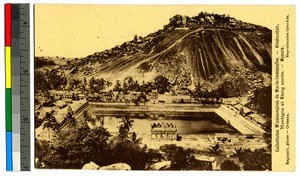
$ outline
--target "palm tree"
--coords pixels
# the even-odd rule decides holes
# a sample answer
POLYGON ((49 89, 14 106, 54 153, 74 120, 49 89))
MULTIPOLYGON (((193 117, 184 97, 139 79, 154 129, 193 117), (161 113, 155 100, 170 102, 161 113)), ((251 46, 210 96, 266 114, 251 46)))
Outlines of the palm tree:
POLYGON ((122 117, 122 120, 120 121, 124 127, 125 128, 129 131, 131 127, 132 129, 133 125, 133 122, 135 121, 131 120, 128 116, 122 117))
POLYGON ((65 119, 66 119, 67 124, 71 124, 72 126, 76 126, 77 121, 76 120, 74 116, 74 113, 71 111, 69 111, 66 115, 65 119))
POLYGON ((123 123, 118 127, 119 129, 119 134, 118 136, 120 137, 121 141, 123 141, 128 138, 130 128, 134 127, 133 126, 133 120, 129 120, 131 119, 127 116, 121 118, 123 119, 119 122, 123 123))
POLYGON ((60 126, 61 125, 57 122, 55 117, 54 117, 52 112, 47 112, 44 117, 44 120, 43 129, 48 128, 48 133, 49 139, 50 141, 50 129, 54 131, 55 132, 57 132, 60 126))
POLYGON ((87 110, 84 110, 83 113, 83 122, 87 122, 89 120, 89 116, 87 110))
POLYGON ((211 154, 219 155, 223 152, 221 148, 220 147, 219 143, 217 143, 217 144, 208 148, 211 154))
POLYGON ((237 148, 235 146, 234 150, 235 150, 233 154, 230 156, 235 157, 239 157, 244 151, 245 150, 241 148, 243 147, 237 148))

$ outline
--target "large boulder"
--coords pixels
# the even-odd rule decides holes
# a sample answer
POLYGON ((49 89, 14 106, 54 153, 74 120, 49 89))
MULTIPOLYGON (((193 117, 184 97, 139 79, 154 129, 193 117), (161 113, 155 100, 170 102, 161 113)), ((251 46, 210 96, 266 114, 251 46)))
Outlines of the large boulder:
POLYGON ((92 161, 89 163, 85 164, 82 168, 82 170, 97 170, 101 167, 99 166, 93 162, 92 161))
POLYGON ((171 161, 164 161, 156 163, 152 165, 151 165, 149 169, 152 170, 168 170, 169 169, 171 165, 171 161))
POLYGON ((100 167, 99 170, 131 170, 131 168, 128 164, 124 163, 116 163, 111 165, 100 167))
POLYGON ((104 166, 100 167, 100 166, 91 161, 90 163, 85 164, 82 168, 82 170, 131 170, 131 168, 128 164, 124 163, 117 163, 106 166, 104 166))

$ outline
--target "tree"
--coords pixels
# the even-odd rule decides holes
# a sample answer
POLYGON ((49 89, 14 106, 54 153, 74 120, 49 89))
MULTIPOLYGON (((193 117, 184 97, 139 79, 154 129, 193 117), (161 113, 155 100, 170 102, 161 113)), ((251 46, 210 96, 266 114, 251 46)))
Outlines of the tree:
POLYGON ((223 152, 220 147, 219 143, 217 143, 217 144, 208 148, 211 154, 218 155, 219 155, 223 152))
POLYGON ((106 87, 108 87, 112 86, 112 82, 108 81, 106 81, 106 87))
POLYGON ((165 153, 165 158, 166 160, 170 160, 171 162, 170 170, 210 170, 212 169, 211 165, 207 165, 201 161, 196 159, 194 155, 193 154, 193 150, 189 149, 184 149, 183 147, 177 146, 174 144, 170 144, 168 145, 164 145, 159 148, 161 151, 165 153))
POLYGON ((86 152, 86 159, 90 159, 89 160, 94 162, 99 165, 107 165, 110 163, 109 159, 110 154, 109 145, 109 139, 111 135, 105 128, 101 127, 97 127, 89 130, 84 138, 82 142, 82 149, 85 154, 86 152))
POLYGON ((244 170, 258 171, 262 171, 271 170, 271 154, 266 151, 266 150, 262 148, 260 149, 256 149, 253 151, 249 149, 242 149, 238 156, 239 161, 240 161, 244 164, 243 167, 244 170))
POLYGON ((188 169, 193 165, 189 163, 191 162, 190 161, 195 159, 193 155, 192 154, 192 150, 189 149, 185 150, 184 151, 183 147, 177 147, 176 151, 171 157, 171 163, 170 170, 183 170, 188 169))
POLYGON ((50 148, 51 146, 49 142, 44 140, 36 140, 34 141, 35 145, 35 148, 34 146, 35 150, 34 152, 35 154, 35 160, 36 158, 35 167, 38 168, 43 168, 47 167, 44 163, 44 159, 46 154, 50 154, 52 149, 50 148))
POLYGON ((68 131, 61 131, 57 136, 55 140, 48 144, 46 148, 43 142, 38 142, 39 144, 36 149, 43 149, 40 151, 44 153, 38 153, 38 157, 39 167, 50 169, 52 168, 59 169, 80 169, 86 163, 92 161, 99 165, 109 165, 111 156, 109 150, 108 141, 111 135, 106 129, 102 127, 98 127, 91 129, 85 124, 81 124, 83 125, 75 129, 71 129, 68 131))
POLYGON ((134 121, 132 120, 127 116, 123 117, 122 116, 121 125, 119 127, 119 139, 120 137, 121 141, 125 141, 124 140, 129 137, 129 132, 132 127, 133 127, 133 123, 134 121))
POLYGON ((133 126, 133 122, 135 122, 127 116, 123 117, 122 118, 121 123, 123 124, 124 128, 125 128, 129 131, 133 126))
POLYGON ((126 90, 132 91, 136 91, 135 88, 135 83, 132 77, 128 76, 130 77, 126 77, 123 82, 123 89, 126 90))
POLYGON ((73 78, 74 79, 69 79, 68 84, 68 89, 70 90, 74 90, 75 88, 79 88, 81 84, 81 80, 80 80, 73 78))
POLYGON ((76 119, 75 119, 73 111, 68 111, 65 117, 66 123, 71 125, 75 127, 77 123, 76 119))
POLYGON ((97 80, 96 79, 97 83, 98 90, 103 90, 106 86, 106 81, 102 78, 101 78, 97 80))
POLYGON ((50 130, 54 131, 55 133, 59 130, 60 126, 60 124, 56 121, 55 117, 54 117, 52 112, 47 112, 44 117, 44 120, 43 129, 47 128, 48 130, 48 140, 52 139, 51 138, 51 132, 50 130))
POLYGON ((134 132, 130 132, 131 127, 132 129, 133 124, 133 120, 130 120, 129 117, 123 117, 121 123, 119 127, 119 132, 117 136, 113 138, 110 144, 111 154, 111 158, 110 156, 111 162, 109 163, 116 163, 121 162, 126 163, 131 166, 132 170, 144 170, 150 166, 151 165, 159 160, 161 160, 162 156, 158 151, 154 150, 148 150, 146 145, 142 146, 141 140, 143 139, 139 138, 138 138, 136 133, 134 132))
POLYGON ((36 93, 40 91, 41 92, 45 94, 49 92, 50 88, 50 85, 45 76, 45 73, 41 71, 36 71, 34 72, 35 82, 39 84, 35 84, 34 86, 34 90, 36 93))
POLYGON ((81 83, 81 91, 85 93, 87 90, 87 81, 85 77, 84 77, 81 83))
MULTIPOLYGON (((78 125, 79 126, 68 131, 61 131, 54 140, 49 143, 40 141, 36 141, 36 148, 41 153, 36 153, 36 167, 50 169, 52 168, 57 169, 80 169, 86 163, 92 161, 98 165, 103 166, 121 162, 129 164, 133 170, 144 170, 153 164, 161 160, 163 156, 157 150, 149 149, 141 144, 141 139, 135 134, 133 137, 127 136, 123 139, 118 135, 111 138, 111 134, 103 127, 96 127, 92 129, 89 128, 86 122, 83 123, 78 125)), ((118 128, 121 129, 126 130, 126 135, 130 135, 129 130, 131 129, 133 121, 128 118, 123 118, 122 125, 118 128)), ((119 130, 119 134, 123 133, 123 131, 119 130)))
POLYGON ((224 160, 220 166, 221 170, 228 171, 237 171, 241 170, 239 166, 240 165, 235 164, 235 162, 231 160, 225 160, 225 162, 224 160))
POLYGON ((116 80, 116 83, 113 89, 113 91, 115 91, 119 92, 123 91, 120 80, 116 80))
POLYGON ((34 118, 35 122, 34 126, 35 124, 35 128, 36 128, 40 127, 43 123, 44 120, 39 118, 40 117, 38 117, 40 113, 39 112, 35 112, 34 116, 36 116, 34 118))
POLYGON ((64 77, 63 73, 59 74, 58 71, 54 70, 52 70, 48 72, 47 73, 46 77, 52 89, 58 90, 67 85, 67 81, 66 77, 64 77))
POLYGON ((82 118, 83 122, 85 122, 89 121, 90 117, 88 114, 87 110, 84 110, 82 116, 83 116, 83 120, 82 118))
POLYGON ((59 129, 60 125, 59 124, 56 120, 55 117, 54 117, 52 112, 47 112, 44 117, 44 121, 43 128, 44 129, 46 128, 51 129, 55 132, 59 129))
POLYGON ((43 57, 34 57, 34 64, 35 68, 41 68, 43 67, 56 65, 55 62, 49 59, 47 59, 43 57))
POLYGON ((155 77, 154 81, 154 85, 155 89, 157 89, 159 94, 164 94, 165 92, 169 92, 170 87, 170 83, 168 79, 165 77, 160 75, 160 76, 155 77))
POLYGON ((271 109, 272 101, 272 90, 270 85, 269 87, 259 88, 254 91, 254 96, 250 101, 249 106, 254 109, 258 111, 260 113, 265 114, 269 117, 271 117, 272 107, 271 109))
POLYGON ((92 94, 95 93, 94 87, 94 83, 95 81, 94 77, 90 77, 92 78, 89 80, 89 90, 92 94))

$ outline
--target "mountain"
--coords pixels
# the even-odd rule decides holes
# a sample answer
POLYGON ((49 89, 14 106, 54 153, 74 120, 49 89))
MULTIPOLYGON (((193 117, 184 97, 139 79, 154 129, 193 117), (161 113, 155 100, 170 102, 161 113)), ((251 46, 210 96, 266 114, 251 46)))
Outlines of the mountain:
MULTIPOLYGON (((216 89, 226 80, 234 80, 237 82, 243 82, 250 87, 253 87, 253 81, 260 86, 266 86, 271 84, 271 38, 272 31, 267 28, 241 21, 227 15, 221 15, 200 12, 197 16, 191 17, 176 15, 170 19, 170 22, 161 29, 144 37, 135 36, 133 40, 125 42, 111 49, 95 53, 83 58, 70 60, 56 69, 63 71, 70 77, 81 78, 104 78, 109 80, 114 83, 116 79, 121 80, 129 76, 139 81, 147 81, 151 80, 158 75, 162 75, 167 78, 174 85, 181 87, 193 88, 200 84, 204 87, 210 89, 216 89)), ((238 83, 237 87, 244 85, 238 83)))

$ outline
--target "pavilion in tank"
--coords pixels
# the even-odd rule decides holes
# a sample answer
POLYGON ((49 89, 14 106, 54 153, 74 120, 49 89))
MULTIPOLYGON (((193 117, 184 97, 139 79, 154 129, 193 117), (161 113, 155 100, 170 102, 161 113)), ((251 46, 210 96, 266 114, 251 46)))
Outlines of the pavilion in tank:
POLYGON ((177 138, 178 138, 176 125, 175 125, 172 123, 156 122, 151 124, 151 139, 162 140, 177 140, 177 138))

